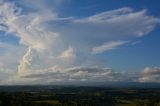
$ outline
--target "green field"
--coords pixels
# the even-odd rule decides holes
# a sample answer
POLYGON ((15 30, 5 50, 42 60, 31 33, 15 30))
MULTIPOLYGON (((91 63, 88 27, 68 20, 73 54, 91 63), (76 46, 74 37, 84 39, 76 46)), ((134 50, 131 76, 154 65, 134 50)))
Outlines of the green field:
POLYGON ((0 94, 0 106, 160 106, 160 89, 135 89, 128 88, 130 89, 124 88, 125 89, 115 88, 108 88, 88 87, 69 87, 65 88, 61 87, 60 88, 48 89, 35 90, 27 91, 18 91, 14 92, 6 91, 1 91, 0 94))

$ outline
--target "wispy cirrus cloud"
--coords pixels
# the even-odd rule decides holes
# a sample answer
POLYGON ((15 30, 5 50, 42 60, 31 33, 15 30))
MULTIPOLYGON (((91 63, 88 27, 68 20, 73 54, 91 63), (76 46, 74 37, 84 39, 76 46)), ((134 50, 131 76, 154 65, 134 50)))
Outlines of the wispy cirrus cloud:
POLYGON ((96 54, 108 51, 115 49, 120 46, 125 44, 129 41, 113 41, 109 42, 105 44, 95 47, 92 48, 92 54, 96 54))

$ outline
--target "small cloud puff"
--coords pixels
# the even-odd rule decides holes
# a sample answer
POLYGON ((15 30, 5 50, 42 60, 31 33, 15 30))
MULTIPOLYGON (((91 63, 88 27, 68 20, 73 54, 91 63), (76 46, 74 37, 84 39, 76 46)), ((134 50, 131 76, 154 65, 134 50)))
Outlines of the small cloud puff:
POLYGON ((155 82, 160 83, 160 68, 158 67, 152 67, 154 68, 150 67, 146 67, 142 72, 139 79, 140 82, 155 82))

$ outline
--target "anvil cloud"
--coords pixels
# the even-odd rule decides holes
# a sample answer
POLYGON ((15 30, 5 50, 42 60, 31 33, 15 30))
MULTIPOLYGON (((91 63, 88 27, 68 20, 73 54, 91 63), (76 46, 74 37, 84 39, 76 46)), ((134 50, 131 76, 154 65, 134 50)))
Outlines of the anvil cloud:
POLYGON ((0 51, 1 56, 0 57, 0 67, 0 72, 7 70, 11 70, 7 73, 5 73, 5 78, 0 76, 2 80, 1 83, 4 84, 27 84, 31 83, 35 84, 43 82, 44 84, 53 83, 57 81, 64 82, 74 82, 72 81, 78 82, 111 81, 124 81, 152 82, 158 82, 157 80, 159 77, 158 72, 159 68, 146 68, 140 72, 127 72, 113 71, 112 67, 108 69, 108 66, 104 65, 105 60, 102 60, 97 56, 106 54, 110 51, 115 51, 119 49, 124 46, 131 45, 135 40, 143 37, 153 31, 160 22, 160 19, 151 15, 148 15, 148 9, 135 10, 130 7, 121 7, 116 9, 104 11, 87 16, 79 17, 81 16, 68 16, 66 17, 59 15, 58 11, 56 11, 56 8, 60 8, 61 3, 62 4, 66 2, 64 1, 53 0, 53 8, 47 7, 47 3, 50 0, 44 1, 40 0, 40 1, 23 0, 21 1, 0 1, 0 31, 4 33, 1 33, 9 37, 14 37, 19 40, 12 40, 17 43, 12 45, 10 41, 0 42, 0 48, 3 52, 0 51), (39 6, 32 7, 36 2, 39 6), (125 75, 128 75, 128 78, 124 78, 125 75))

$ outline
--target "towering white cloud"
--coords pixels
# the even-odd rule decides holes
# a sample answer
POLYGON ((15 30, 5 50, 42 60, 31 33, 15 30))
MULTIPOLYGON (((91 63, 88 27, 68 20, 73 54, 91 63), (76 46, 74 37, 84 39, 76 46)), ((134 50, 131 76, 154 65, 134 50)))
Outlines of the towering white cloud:
POLYGON ((25 54, 20 61, 20 65, 18 67, 18 72, 21 76, 22 75, 26 68, 27 64, 29 64, 29 61, 31 61, 31 49, 33 49, 37 51, 38 52, 42 52, 45 50, 46 50, 51 47, 54 41, 58 36, 58 34, 54 32, 49 31, 43 27, 44 22, 55 18, 55 15, 48 11, 45 11, 45 13, 43 15, 46 15, 46 17, 42 17, 42 13, 29 14, 27 15, 21 14, 21 8, 16 7, 14 3, 10 3, 8 2, 6 3, 2 3, 0 6, 0 19, 1 19, 0 23, 4 26, 5 26, 7 30, 4 30, 10 33, 16 33, 13 35, 15 35, 20 38, 20 43, 24 45, 28 46, 28 50, 25 54))
POLYGON ((26 53, 20 61, 20 63, 18 67, 18 72, 19 76, 23 76, 26 70, 27 65, 30 65, 30 61, 32 60, 31 54, 32 56, 32 48, 29 47, 26 53))

